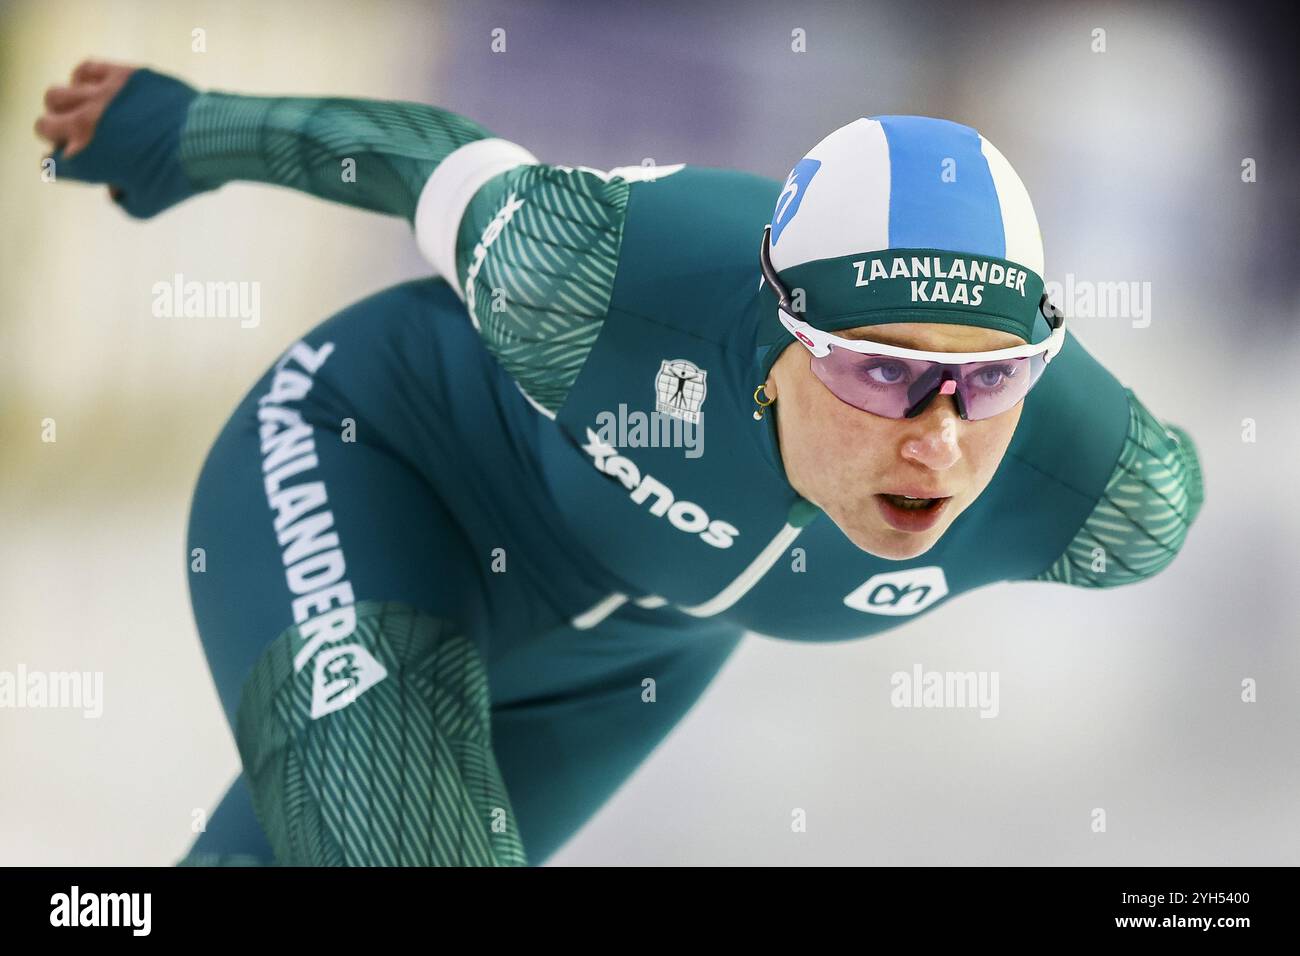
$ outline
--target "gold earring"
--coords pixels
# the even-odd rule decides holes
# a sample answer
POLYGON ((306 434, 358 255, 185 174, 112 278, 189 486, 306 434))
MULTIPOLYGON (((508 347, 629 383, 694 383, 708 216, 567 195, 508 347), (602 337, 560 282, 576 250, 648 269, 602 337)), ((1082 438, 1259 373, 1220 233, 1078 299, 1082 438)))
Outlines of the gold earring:
POLYGON ((759 392, 763 392, 766 398, 765 388, 766 388, 765 382, 756 388, 753 395, 753 399, 758 408, 754 411, 753 416, 754 420, 761 421, 767 407, 771 405, 775 402, 775 398, 770 398, 765 401, 759 400, 759 392))

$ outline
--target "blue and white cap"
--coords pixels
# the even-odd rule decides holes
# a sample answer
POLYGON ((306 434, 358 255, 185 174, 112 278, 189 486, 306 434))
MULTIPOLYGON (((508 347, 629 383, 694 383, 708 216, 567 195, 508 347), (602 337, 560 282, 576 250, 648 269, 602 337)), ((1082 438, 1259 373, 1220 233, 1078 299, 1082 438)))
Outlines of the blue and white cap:
POLYGON ((860 118, 823 138, 792 170, 777 201, 771 224, 770 260, 786 286, 804 290, 807 322, 829 331, 855 326, 915 321, 976 325, 1010 332, 1030 341, 1043 289, 1043 247, 1036 216, 1023 182, 1000 152, 974 129, 950 121, 915 116, 860 118))

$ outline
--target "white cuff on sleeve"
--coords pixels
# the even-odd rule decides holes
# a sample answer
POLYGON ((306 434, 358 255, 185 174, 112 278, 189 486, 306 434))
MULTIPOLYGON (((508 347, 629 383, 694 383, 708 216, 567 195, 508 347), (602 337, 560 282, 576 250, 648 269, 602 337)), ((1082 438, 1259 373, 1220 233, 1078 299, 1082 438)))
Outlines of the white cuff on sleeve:
POLYGON ((499 138, 492 138, 473 142, 457 148, 437 166, 421 191, 414 220, 417 246, 439 275, 451 285, 459 297, 464 298, 455 267, 456 240, 461 220, 470 202, 478 190, 495 176, 521 165, 538 165, 538 159, 521 146, 499 138))

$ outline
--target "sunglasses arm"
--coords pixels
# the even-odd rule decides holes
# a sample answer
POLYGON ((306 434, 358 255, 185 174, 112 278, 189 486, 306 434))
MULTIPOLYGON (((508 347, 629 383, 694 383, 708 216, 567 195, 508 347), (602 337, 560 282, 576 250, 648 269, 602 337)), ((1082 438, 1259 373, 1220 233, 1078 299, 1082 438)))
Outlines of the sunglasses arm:
POLYGON ((804 321, 794 317, 783 308, 778 308, 778 317, 787 330, 804 345, 807 350, 815 357, 824 357, 831 352, 829 341, 832 337, 804 321))

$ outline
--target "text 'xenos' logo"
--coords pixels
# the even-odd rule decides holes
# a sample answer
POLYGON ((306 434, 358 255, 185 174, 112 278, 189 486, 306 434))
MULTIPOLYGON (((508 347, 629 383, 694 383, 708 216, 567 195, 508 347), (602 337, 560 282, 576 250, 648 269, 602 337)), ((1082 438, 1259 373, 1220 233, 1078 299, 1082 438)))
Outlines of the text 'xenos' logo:
POLYGON ((723 549, 731 547, 740 532, 735 526, 728 522, 710 517, 703 507, 693 502, 676 498, 672 490, 648 473, 643 474, 633 462, 604 441, 592 428, 586 428, 587 443, 581 447, 590 457, 597 470, 618 480, 630 493, 631 500, 641 506, 654 499, 647 509, 651 515, 662 518, 666 517, 671 526, 682 532, 698 535, 699 539, 713 547, 723 549))
POLYGON ((804 158, 791 171, 777 202, 772 220, 771 244, 775 246, 782 232, 798 211, 809 184, 821 166, 821 161, 814 159, 804 158))

